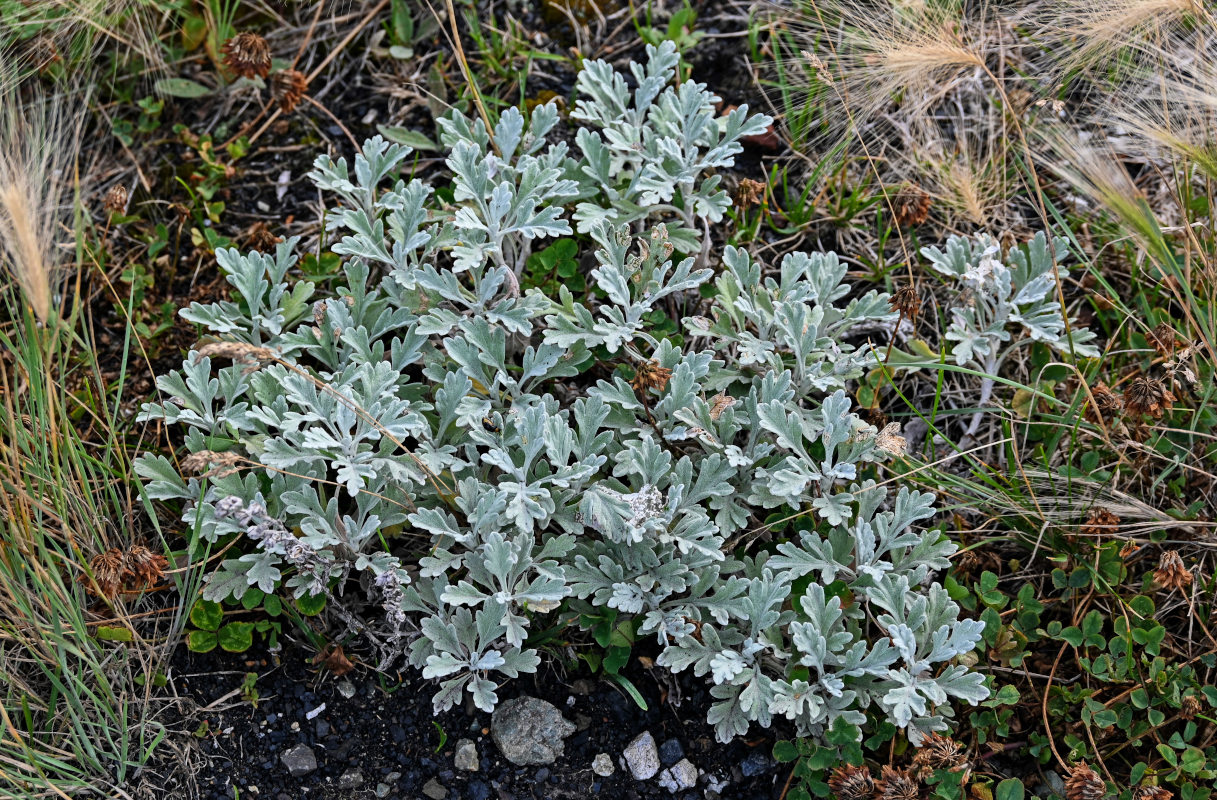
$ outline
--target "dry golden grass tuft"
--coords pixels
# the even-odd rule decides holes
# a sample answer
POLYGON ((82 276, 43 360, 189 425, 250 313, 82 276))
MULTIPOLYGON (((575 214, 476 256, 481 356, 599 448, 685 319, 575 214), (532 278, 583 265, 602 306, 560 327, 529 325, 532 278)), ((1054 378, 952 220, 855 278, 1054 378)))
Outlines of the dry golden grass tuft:
POLYGON ((51 319, 60 255, 57 251, 60 238, 60 223, 64 220, 70 171, 75 163, 79 138, 72 129, 83 121, 83 114, 77 114, 61 100, 50 98, 23 104, 14 89, 0 92, 0 266, 20 288, 26 301, 44 325, 51 319))
POLYGON ((1019 17, 1037 40, 1053 51, 1057 77, 1081 69, 1092 69, 1109 65, 1118 57, 1133 52, 1158 49, 1195 24, 1212 25, 1214 16, 1203 0, 1114 0, 1098 3, 1091 0, 1043 0, 1028 7, 1019 17))
MULTIPOLYGON (((174 12, 170 8, 143 0, 41 0, 37 2, 9 4, 0 20, 0 50, 8 46, 3 54, 10 70, 9 79, 34 71, 43 72, 57 63, 71 72, 81 65, 90 72, 98 58, 108 52, 138 58, 146 67, 158 72, 166 67, 157 39, 157 27, 174 12)), ((0 86, 7 85, 0 77, 0 86)))

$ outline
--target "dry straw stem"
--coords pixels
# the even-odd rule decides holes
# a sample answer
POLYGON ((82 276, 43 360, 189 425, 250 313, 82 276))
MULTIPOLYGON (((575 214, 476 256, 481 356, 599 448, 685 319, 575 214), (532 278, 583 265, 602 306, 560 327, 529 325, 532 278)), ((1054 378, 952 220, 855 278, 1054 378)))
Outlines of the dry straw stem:
POLYGON ((69 197, 73 169, 78 155, 80 127, 85 118, 83 97, 37 97, 24 104, 14 88, 0 92, 0 264, 11 279, 16 282, 40 322, 46 324, 51 318, 61 257, 57 250, 60 223, 70 214, 69 197))

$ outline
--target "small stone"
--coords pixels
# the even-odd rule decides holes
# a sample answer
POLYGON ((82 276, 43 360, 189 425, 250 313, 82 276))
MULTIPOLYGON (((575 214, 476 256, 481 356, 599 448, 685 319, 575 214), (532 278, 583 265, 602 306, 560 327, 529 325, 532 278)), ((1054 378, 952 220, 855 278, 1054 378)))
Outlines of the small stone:
POLYGON ((616 771, 611 758, 607 753, 601 753, 595 756, 592 765, 593 772, 597 775, 603 777, 609 777, 616 771))
POLYGON ((659 756, 663 765, 670 766, 684 757, 683 747, 678 739, 668 739, 659 746, 659 756))
POLYGON ((745 777, 754 777, 763 773, 770 769, 773 762, 763 752, 755 751, 740 763, 740 770, 745 777))
POLYGON ((491 787, 486 783, 476 779, 471 781, 466 788, 464 800, 490 800, 491 792, 491 787))
POLYGON ((670 768, 666 769, 660 774, 659 781, 660 786, 675 794, 681 791, 695 787, 698 779, 698 769, 687 759, 682 759, 670 768))
POLYGON ((507 760, 519 766, 551 764, 564 753, 564 738, 575 732, 576 726, 564 718, 556 707, 545 701, 529 696, 521 696, 500 704, 493 713, 491 721, 491 735, 496 745, 507 760))
POLYGON ((365 779, 359 769, 349 769, 342 773, 338 780, 338 788, 345 790, 352 790, 362 785, 365 779))
POLYGON ((317 737, 322 738, 326 737, 330 731, 330 725, 326 720, 317 720, 315 728, 317 737))
POLYGON ((302 744, 289 749, 282 754, 280 759, 292 777, 299 778, 312 772, 317 769, 317 760, 311 748, 302 744))
POLYGON ((377 784, 375 788, 375 796, 382 799, 388 797, 391 790, 391 787, 387 784, 382 782, 377 784))
POLYGON ((337 688, 338 691, 341 696, 346 699, 350 699, 354 697, 356 690, 353 684, 349 680, 344 680, 338 683, 337 688))
POLYGON ((596 682, 587 678, 581 678, 574 681, 571 686, 573 694, 586 696, 592 694, 596 688, 596 682))
POLYGON ((433 800, 443 800, 447 797, 448 791, 436 778, 432 778, 423 786, 423 793, 433 800))
POLYGON ((473 741, 466 739, 461 739, 456 744, 455 749, 454 764, 456 769, 471 772, 477 772, 479 769, 479 758, 476 745, 473 741))
POLYGON ((651 778, 659 771, 660 765, 658 749, 651 733, 647 731, 639 735, 627 745, 623 753, 623 758, 626 766, 636 780, 646 780, 651 778))

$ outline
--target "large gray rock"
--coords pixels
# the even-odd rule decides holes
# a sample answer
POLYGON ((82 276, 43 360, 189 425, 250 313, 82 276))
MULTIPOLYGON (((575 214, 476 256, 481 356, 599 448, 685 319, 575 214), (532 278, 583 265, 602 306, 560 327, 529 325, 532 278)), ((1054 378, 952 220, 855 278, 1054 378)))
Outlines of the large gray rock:
POLYGON ((650 732, 646 730, 628 744, 623 753, 623 759, 632 776, 637 780, 647 780, 653 777, 659 770, 661 765, 657 746, 654 738, 650 732))
POLYGON ((287 750, 281 755, 280 759, 292 777, 299 778, 312 772, 317 769, 317 762, 314 752, 306 745, 301 744, 287 750))
POLYGON ((517 765, 551 764, 564 753, 564 739, 576 730, 576 726, 564 718, 556 707, 547 702, 534 697, 522 696, 500 704, 492 714, 491 731, 493 740, 506 759, 517 765))

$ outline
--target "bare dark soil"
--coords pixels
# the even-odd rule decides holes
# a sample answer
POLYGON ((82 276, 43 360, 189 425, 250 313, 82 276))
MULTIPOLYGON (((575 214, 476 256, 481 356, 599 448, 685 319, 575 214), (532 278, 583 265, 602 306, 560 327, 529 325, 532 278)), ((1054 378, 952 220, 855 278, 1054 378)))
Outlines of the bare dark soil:
POLYGON ((377 797, 410 800, 434 796, 436 784, 445 788, 444 800, 516 800, 600 796, 625 800, 716 798, 740 800, 778 798, 787 774, 770 759, 774 732, 725 745, 717 742, 704 717, 711 699, 702 680, 682 675, 674 682, 635 664, 626 672, 648 703, 646 712, 610 683, 548 670, 510 682, 500 690, 500 702, 525 693, 552 702, 579 729, 565 741, 565 754, 553 765, 517 767, 504 759, 490 737, 490 716, 471 707, 433 716, 430 698, 436 686, 412 671, 381 679, 373 672, 357 669, 339 678, 312 666, 303 650, 288 649, 275 664, 264 648, 244 654, 178 652, 169 675, 184 725, 199 726, 185 759, 196 764, 192 770, 175 770, 165 796, 213 800, 240 798, 364 800, 377 797), (697 787, 676 795, 660 785, 658 778, 636 782, 619 761, 624 747, 643 730, 652 733, 666 766, 686 757, 704 772, 697 787), (280 759, 284 752, 303 743, 315 753, 317 769, 294 779, 280 759), (463 738, 477 743, 479 771, 459 771, 454 765, 455 746, 463 738), (616 770, 604 779, 593 772, 592 761, 599 752, 610 755, 616 770), (257 673, 257 703, 242 696, 241 687, 247 672, 257 673))

